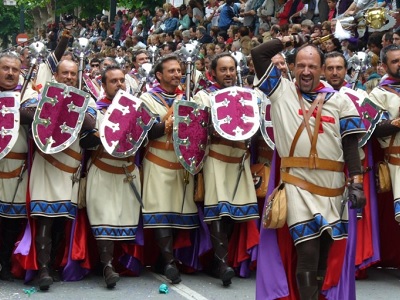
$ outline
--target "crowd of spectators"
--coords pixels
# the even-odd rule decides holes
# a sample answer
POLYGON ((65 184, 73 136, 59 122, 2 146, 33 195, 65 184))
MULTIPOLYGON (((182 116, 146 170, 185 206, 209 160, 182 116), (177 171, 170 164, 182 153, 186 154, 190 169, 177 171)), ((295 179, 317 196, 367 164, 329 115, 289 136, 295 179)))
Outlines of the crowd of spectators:
MULTIPOLYGON (((340 15, 351 15, 362 9, 373 6, 392 5, 391 1, 318 0, 243 0, 238 1, 232 0, 219 1, 215 0, 191 0, 186 4, 176 7, 169 3, 151 10, 146 7, 117 12, 114 20, 110 21, 108 16, 98 15, 92 19, 77 19, 73 31, 74 38, 84 37, 90 39, 92 51, 89 60, 95 57, 99 59, 106 57, 124 58, 128 68, 133 67, 131 63, 133 54, 139 49, 147 49, 151 46, 157 47, 161 56, 174 52, 190 41, 196 40, 202 44, 196 67, 200 71, 207 73, 206 61, 216 54, 226 51, 240 51, 248 57, 252 48, 274 37, 300 33, 307 35, 314 40, 330 35, 335 29, 335 18, 340 15), (360 2, 361 7, 353 5, 360 2)), ((346 58, 350 58, 351 53, 367 48, 375 53, 379 54, 383 32, 375 32, 363 40, 356 37, 342 42, 332 36, 320 43, 320 48, 325 52, 337 51, 344 52, 346 58), (378 48, 373 51, 374 46, 378 48)), ((46 30, 40 30, 38 34, 40 38, 47 42, 50 49, 54 49, 57 42, 58 32, 62 31, 63 24, 53 25, 46 30)), ((391 35, 393 30, 388 30, 391 35)))

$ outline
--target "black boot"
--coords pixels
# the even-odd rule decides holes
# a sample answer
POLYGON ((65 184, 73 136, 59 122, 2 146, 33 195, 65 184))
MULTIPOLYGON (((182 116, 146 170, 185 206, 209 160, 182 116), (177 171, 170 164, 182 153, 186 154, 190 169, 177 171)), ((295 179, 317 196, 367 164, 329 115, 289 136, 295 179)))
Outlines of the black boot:
POLYGON ((120 278, 118 273, 116 273, 112 265, 113 254, 114 250, 114 242, 110 240, 97 240, 97 244, 101 262, 103 267, 103 277, 105 281, 107 288, 111 289, 115 287, 120 278))
POLYGON ((51 248, 52 248, 52 241, 51 236, 53 220, 50 218, 43 217, 43 218, 38 219, 38 231, 35 240, 37 256, 37 261, 39 269, 38 278, 38 283, 40 290, 44 291, 49 289, 50 285, 53 285, 53 280, 50 274, 49 268, 51 248))
POLYGON ((2 223, 1 238, 0 247, 0 263, 1 267, 0 276, 0 280, 9 281, 13 281, 14 279, 11 272, 11 258, 12 254, 18 235, 20 227, 20 220, 9 219, 3 218, 2 223))
POLYGON ((308 271, 310 272, 301 272, 296 274, 298 288, 301 300, 318 300, 318 291, 317 272, 313 271, 308 271))
POLYGON ((318 291, 320 295, 321 293, 324 282, 326 273, 326 270, 318 270, 317 273, 317 279, 318 291))
POLYGON ((52 237, 52 245, 50 257, 50 263, 49 267, 50 271, 50 275, 52 276, 54 282, 58 282, 61 281, 60 273, 59 272, 58 267, 56 264, 56 260, 62 245, 65 238, 65 220, 61 221, 63 222, 56 222, 53 224, 52 237))
POLYGON ((222 225, 222 221, 218 220, 216 221, 212 221, 210 227, 211 238, 214 250, 214 259, 216 262, 215 271, 215 275, 222 280, 223 286, 228 286, 232 283, 231 280, 235 275, 234 270, 228 266, 226 261, 228 254, 228 238, 227 233, 223 231, 222 225))
POLYGON ((158 228, 154 230, 157 243, 160 249, 163 263, 163 268, 164 268, 163 272, 166 277, 174 284, 181 282, 180 273, 176 265, 174 256, 173 255, 173 240, 172 229, 168 228, 158 228))

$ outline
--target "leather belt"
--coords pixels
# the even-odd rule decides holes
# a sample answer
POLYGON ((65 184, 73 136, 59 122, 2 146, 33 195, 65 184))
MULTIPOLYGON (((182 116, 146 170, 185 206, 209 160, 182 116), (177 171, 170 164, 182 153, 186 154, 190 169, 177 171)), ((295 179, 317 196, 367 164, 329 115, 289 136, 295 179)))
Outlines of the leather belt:
POLYGON ((400 152, 400 146, 391 146, 389 149, 389 147, 385 149, 385 154, 399 154, 400 152))
POLYGON ((247 148, 244 142, 236 141, 232 141, 218 137, 212 137, 211 142, 211 144, 219 144, 232 147, 234 148, 238 148, 243 150, 247 150, 247 148))
POLYGON ((394 165, 400 165, 400 158, 392 156, 389 156, 387 160, 388 163, 394 165))
POLYGON ((183 166, 179 163, 171 162, 161 158, 152 153, 148 151, 145 156, 146 159, 160 166, 168 169, 177 170, 183 169, 183 166))
POLYGON ((98 158, 103 158, 118 161, 134 162, 135 158, 135 156, 124 157, 118 158, 120 157, 115 157, 106 152, 103 151, 102 153, 98 155, 98 158))
MULTIPOLYGON (((106 172, 114 174, 123 174, 125 175, 126 173, 123 167, 113 166, 108 164, 104 162, 99 159, 95 159, 93 162, 94 165, 101 170, 105 171, 106 172)), ((130 173, 135 170, 135 165, 133 162, 132 164, 127 166, 126 168, 129 173, 130 173)))
MULTIPOLYGON (((224 155, 219 153, 212 150, 209 150, 208 156, 224 162, 227 163, 241 163, 243 158, 242 156, 238 157, 233 157, 224 155)), ((246 154, 246 160, 250 155, 250 153, 248 151, 246 154)))
MULTIPOLYGON (((63 163, 62 163, 49 154, 46 154, 38 150, 39 151, 35 151, 40 155, 49 163, 62 171, 69 173, 74 173, 78 170, 79 166, 77 167, 71 167, 63 163)), ((82 155, 79 153, 69 148, 66 149, 61 152, 64 153, 69 156, 79 161, 82 159, 82 155)))
POLYGON ((162 142, 153 140, 149 142, 148 147, 156 148, 157 149, 170 151, 174 151, 174 148, 173 143, 167 142, 162 142))
POLYGON ((296 186, 311 193, 311 194, 315 194, 326 197, 335 197, 343 194, 345 187, 346 186, 344 186, 340 188, 328 188, 319 186, 306 181, 302 179, 285 172, 281 171, 281 179, 283 182, 291 184, 296 186))
POLYGON ((344 163, 332 160, 324 159, 319 158, 315 156, 308 157, 281 157, 281 168, 304 168, 324 170, 339 172, 342 172, 344 168, 344 163))
POLYGON ((20 167, 12 171, 8 172, 0 172, 0 179, 10 179, 18 177, 21 173, 23 166, 20 166, 20 167))
POLYGON ((10 159, 21 160, 26 160, 27 158, 27 153, 23 153, 9 152, 4 158, 10 159))

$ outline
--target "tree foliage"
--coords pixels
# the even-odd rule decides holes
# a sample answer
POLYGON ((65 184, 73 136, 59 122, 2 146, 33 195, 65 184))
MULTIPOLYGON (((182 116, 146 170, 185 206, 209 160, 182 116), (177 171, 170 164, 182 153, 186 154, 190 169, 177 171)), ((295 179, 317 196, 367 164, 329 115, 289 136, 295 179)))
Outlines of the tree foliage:
POLYGON ((147 0, 121 0, 119 1, 118 2, 118 6, 123 7, 125 7, 129 9, 133 9, 147 7, 152 11, 154 11, 154 8, 158 6, 163 6, 161 5, 167 1, 165 0, 155 0, 151 1, 147 0))
MULTIPOLYGON (((6 50, 10 43, 14 44, 15 40, 12 39, 20 32, 20 13, 21 7, 20 5, 14 6, 5 6, 1 0, 0 5, 1 14, 0 12, 0 38, 2 41, 1 47, 6 50)), ((26 29, 32 27, 33 20, 32 16, 25 12, 24 24, 26 29)))

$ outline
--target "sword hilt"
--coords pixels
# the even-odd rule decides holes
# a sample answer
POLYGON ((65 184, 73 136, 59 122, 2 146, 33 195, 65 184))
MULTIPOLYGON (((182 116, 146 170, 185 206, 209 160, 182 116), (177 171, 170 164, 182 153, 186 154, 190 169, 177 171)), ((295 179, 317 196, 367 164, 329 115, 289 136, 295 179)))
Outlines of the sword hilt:
POLYGON ((20 174, 19 172, 18 179, 19 184, 23 179, 23 178, 22 176, 25 171, 25 169, 26 163, 24 162, 21 167, 20 174))

